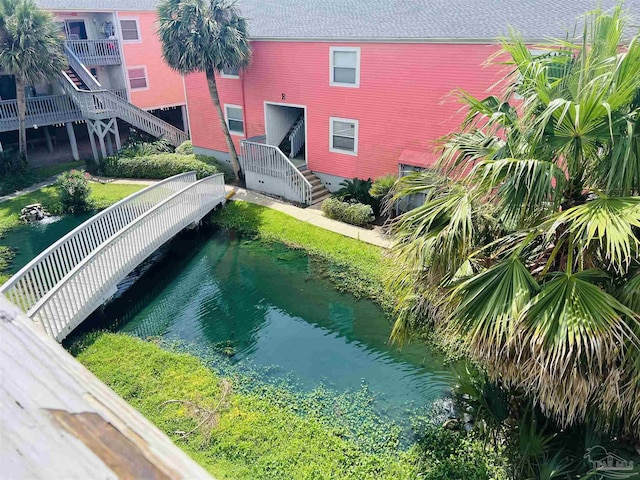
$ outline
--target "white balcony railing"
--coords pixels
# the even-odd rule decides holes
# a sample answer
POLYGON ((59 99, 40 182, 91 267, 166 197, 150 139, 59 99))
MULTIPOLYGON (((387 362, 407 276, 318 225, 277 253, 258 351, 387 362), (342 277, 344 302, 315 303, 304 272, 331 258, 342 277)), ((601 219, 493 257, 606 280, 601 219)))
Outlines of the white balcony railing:
MULTIPOLYGON (((72 100, 68 95, 53 95, 51 96, 34 97, 26 99, 26 127, 31 128, 34 126, 41 126, 81 120, 83 116, 81 109, 72 100)), ((0 132, 16 130, 19 128, 18 111, 17 100, 5 100, 0 102, 0 132)))
POLYGON ((66 40, 65 45, 86 65, 93 66, 116 65, 122 64, 121 45, 118 39, 98 39, 96 40, 66 40))

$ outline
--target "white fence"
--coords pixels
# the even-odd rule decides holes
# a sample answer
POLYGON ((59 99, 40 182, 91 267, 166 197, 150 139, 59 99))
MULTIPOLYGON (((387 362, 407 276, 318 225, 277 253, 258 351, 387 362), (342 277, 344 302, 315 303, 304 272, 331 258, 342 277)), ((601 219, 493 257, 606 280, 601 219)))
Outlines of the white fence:
MULTIPOLYGON (((81 110, 68 95, 53 95, 51 96, 34 97, 26 99, 26 125, 28 129, 35 125, 42 126, 80 120, 84 117, 81 110)), ((16 130, 19 128, 18 111, 17 100, 5 100, 0 102, 0 132, 16 130)))
POLYGON ((217 174, 189 185, 153 207, 113 235, 79 263, 38 302, 29 312, 29 316, 43 327, 48 334, 61 341, 79 324, 115 292, 116 285, 138 265, 157 249, 187 226, 202 219, 208 212, 225 202, 225 190, 223 174, 217 174))
MULTIPOLYGON (((249 188, 257 189, 282 196, 288 199, 309 205, 312 203, 312 185, 279 148, 275 146, 248 141, 241 141, 243 170, 247 173, 251 172, 278 180, 279 186, 265 190, 259 186, 254 185, 249 188), (293 195, 297 198, 289 198, 293 195), (277 190, 281 187, 281 192, 277 190)), ((247 174, 247 182, 249 187, 249 178, 247 174)))
POLYGON ((17 305, 26 313, 59 283, 68 273, 93 252, 105 241, 127 225, 162 201, 196 181, 196 172, 187 172, 167 179, 144 189, 124 199, 99 213, 57 241, 25 266, 0 288, 0 293, 4 293, 10 301, 17 305))

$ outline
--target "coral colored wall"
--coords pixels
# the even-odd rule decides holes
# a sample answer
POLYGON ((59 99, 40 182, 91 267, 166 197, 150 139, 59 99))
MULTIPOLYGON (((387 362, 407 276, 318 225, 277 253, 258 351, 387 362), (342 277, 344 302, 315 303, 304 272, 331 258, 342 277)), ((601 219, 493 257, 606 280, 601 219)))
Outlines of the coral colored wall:
POLYGON ((144 90, 131 90, 131 97, 132 103, 141 108, 148 109, 186 104, 182 76, 173 71, 163 62, 161 44, 155 32, 155 23, 158 16, 153 12, 144 12, 136 11, 132 12, 120 11, 118 15, 119 19, 138 19, 139 30, 141 42, 129 42, 123 41, 123 46, 127 68, 131 67, 146 66, 148 88, 144 90))
MULTIPOLYGON (((385 173, 396 173, 402 151, 404 162, 426 167, 435 160, 434 147, 436 140, 458 127, 464 115, 459 101, 450 94, 455 88, 462 88, 474 95, 483 97, 504 73, 503 66, 484 67, 483 62, 499 48, 495 45, 461 44, 410 44, 290 42, 257 41, 252 43, 253 59, 242 80, 222 78, 218 80, 221 103, 244 105, 245 132, 248 137, 264 134, 264 101, 303 105, 307 107, 307 160, 311 170, 343 177, 375 178, 385 173), (356 46, 361 48, 360 88, 334 87, 329 84, 329 46, 356 46), (329 116, 359 120, 358 155, 354 156, 329 151, 329 116)), ((215 111, 210 100, 204 74, 186 76, 187 96, 194 145, 220 151, 227 151, 215 111)), ((236 146, 242 137, 235 136, 236 146)))

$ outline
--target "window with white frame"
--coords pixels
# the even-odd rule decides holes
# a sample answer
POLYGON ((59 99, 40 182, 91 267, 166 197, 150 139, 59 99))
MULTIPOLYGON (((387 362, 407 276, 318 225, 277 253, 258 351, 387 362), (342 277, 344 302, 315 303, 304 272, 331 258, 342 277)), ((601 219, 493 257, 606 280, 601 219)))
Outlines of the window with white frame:
POLYGON ((220 75, 224 78, 239 78, 240 70, 238 67, 233 68, 229 67, 224 67, 220 75))
POLYGON ((355 155, 357 154, 358 146, 358 120, 345 119, 332 117, 330 119, 330 151, 355 155))
POLYGON ((131 90, 138 90, 147 89, 148 85, 146 67, 142 66, 137 66, 135 67, 128 67, 127 71, 131 90))
POLYGON ((138 23, 137 19, 120 19, 120 23, 122 35, 122 40, 125 41, 135 42, 140 41, 140 36, 138 23))
POLYGON ((225 105, 225 115, 228 129, 230 133, 237 135, 244 135, 244 130, 243 111, 241 106, 233 105, 225 105))
POLYGON ((360 48, 354 47, 330 47, 330 84, 334 86, 339 86, 358 87, 360 79, 360 48))

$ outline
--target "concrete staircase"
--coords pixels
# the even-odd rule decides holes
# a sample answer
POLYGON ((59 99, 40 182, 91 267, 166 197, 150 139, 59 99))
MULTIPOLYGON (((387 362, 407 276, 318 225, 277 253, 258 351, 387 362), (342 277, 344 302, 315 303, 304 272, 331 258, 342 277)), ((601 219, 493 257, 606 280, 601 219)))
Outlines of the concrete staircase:
POLYGON ((311 205, 315 205, 322 202, 331 195, 330 191, 324 186, 321 181, 312 171, 308 169, 306 165, 300 166, 300 171, 303 175, 311 184, 313 188, 312 191, 312 200, 311 205))

